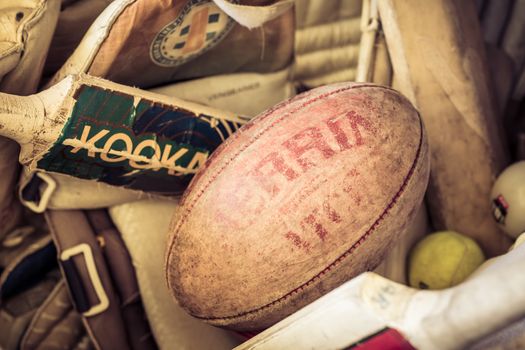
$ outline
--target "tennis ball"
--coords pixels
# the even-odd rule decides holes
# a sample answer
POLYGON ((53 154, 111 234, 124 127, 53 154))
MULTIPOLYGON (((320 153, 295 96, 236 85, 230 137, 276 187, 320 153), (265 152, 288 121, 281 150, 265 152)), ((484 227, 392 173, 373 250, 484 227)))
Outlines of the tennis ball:
POLYGON ((453 286, 458 284, 464 280, 477 268, 484 262, 485 258, 481 249, 474 240, 466 236, 453 231, 440 231, 427 236, 416 244, 410 253, 409 262, 409 283, 412 287, 424 289, 441 289, 453 286))

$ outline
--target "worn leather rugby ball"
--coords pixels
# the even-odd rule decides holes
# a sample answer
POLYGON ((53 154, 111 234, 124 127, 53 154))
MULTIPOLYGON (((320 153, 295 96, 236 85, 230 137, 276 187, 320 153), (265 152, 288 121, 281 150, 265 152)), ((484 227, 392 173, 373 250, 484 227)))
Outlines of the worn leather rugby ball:
POLYGON ((172 222, 166 261, 167 282, 179 304, 192 315, 212 324, 239 330, 260 330, 273 324, 360 273, 375 268, 392 245, 400 237, 420 206, 427 186, 429 171, 428 147, 423 124, 417 112, 407 99, 392 89, 370 84, 343 83, 315 89, 284 102, 263 113, 242 128, 219 147, 191 183, 172 222))

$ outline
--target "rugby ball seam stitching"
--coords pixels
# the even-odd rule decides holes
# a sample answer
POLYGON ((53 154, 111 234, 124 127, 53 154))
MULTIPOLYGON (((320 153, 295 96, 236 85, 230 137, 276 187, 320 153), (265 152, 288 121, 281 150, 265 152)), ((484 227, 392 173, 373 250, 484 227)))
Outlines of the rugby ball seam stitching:
MULTIPOLYGON (((361 87, 378 87, 375 85, 360 85, 340 89, 320 95, 314 99, 307 101, 291 111, 290 111, 282 116, 257 134, 241 148, 229 159, 218 170, 197 194, 193 200, 184 211, 181 218, 174 224, 173 228, 169 230, 173 232, 166 259, 167 263, 169 261, 172 253, 172 248, 176 239, 178 231, 185 221, 195 205, 205 191, 231 162, 241 153, 247 148, 254 143, 271 128, 278 124, 291 114, 320 99, 344 91, 361 87)), ((230 137, 214 151, 208 161, 209 162, 216 158, 217 154, 221 153, 226 144, 230 144, 239 137, 242 128, 230 137)), ((189 189, 193 190, 197 182, 192 181, 181 200, 181 204, 185 203, 189 197, 189 189)), ((264 118, 270 114, 278 110, 277 106, 264 113, 261 118, 264 118)), ((278 106, 283 108, 290 104, 290 101, 278 103, 278 106)), ((256 120, 260 118, 256 118, 251 122, 245 125, 250 126, 256 120)), ((393 90, 387 87, 381 87, 386 90, 393 90)), ((195 175, 200 178, 201 171, 195 175)), ((170 286, 169 278, 167 278, 168 286, 170 286)), ((169 272, 170 271, 166 271, 168 276, 169 272)))
MULTIPOLYGON (((310 285, 319 279, 342 261, 360 246, 376 228, 400 197, 406 187, 414 172, 420 156, 423 139, 423 128, 421 119, 418 112, 420 127, 420 137, 418 149, 414 160, 411 167, 398 191, 394 196, 388 205, 368 230, 351 247, 319 273, 298 287, 279 298, 258 308, 246 311, 235 315, 216 317, 204 317, 193 315, 191 316, 204 320, 227 320, 236 318, 259 312, 282 302, 310 285)), ((305 102, 296 108, 288 112, 262 130, 241 148, 229 159, 217 171, 199 191, 187 208, 175 227, 168 251, 167 262, 171 259, 173 246, 178 235, 178 232, 185 222, 195 205, 207 189, 231 162, 237 158, 243 151, 253 144, 270 129, 280 123, 290 115, 319 100, 348 90, 371 87, 378 88, 399 93, 395 90, 387 87, 370 84, 359 85, 343 88, 317 96, 317 97, 305 102)), ((167 277, 172 277, 169 267, 167 270, 167 277)), ((171 278, 167 278, 167 284, 171 288, 171 278)), ((274 112, 279 109, 271 109, 270 113, 274 112)), ((285 103, 282 107, 286 107, 285 103)))
MULTIPOLYGON (((293 113, 318 100, 319 99, 344 91, 362 87, 380 87, 386 90, 394 90, 387 87, 383 87, 374 85, 360 85, 339 89, 319 96, 302 104, 295 109, 285 114, 264 129, 252 139, 248 142, 236 153, 219 169, 199 192, 189 205, 173 228, 173 233, 166 259, 168 261, 171 256, 171 251, 175 241, 179 229, 184 223, 194 206, 208 187, 237 156, 256 141, 270 129, 283 120, 291 113, 293 113)), ((225 144, 229 144, 239 137, 239 133, 243 130, 241 129, 230 137, 214 151, 208 161, 215 159, 217 154, 221 152, 225 145, 225 144)), ((269 114, 278 110, 278 108, 271 108, 268 112, 263 114, 261 118, 265 118, 269 114)), ((181 204, 187 202, 189 191, 186 191, 181 200, 181 204)), ((288 103, 282 102, 278 104, 282 109, 291 102, 289 100, 288 103)), ((195 181, 192 181, 187 189, 193 189, 195 185, 195 181)), ((201 172, 197 172, 196 177, 200 175, 201 172)), ((253 122, 256 120, 260 118, 254 118, 253 122)), ((251 125, 251 122, 245 125, 251 125)))
POLYGON ((411 167, 398 191, 394 196, 388 205, 365 233, 351 247, 319 273, 298 287, 279 298, 258 308, 246 311, 232 316, 212 317, 205 317, 193 316, 199 319, 214 321, 229 320, 257 313, 283 302, 292 296, 304 290, 322 278, 326 274, 341 263, 346 258, 352 254, 374 231, 388 213, 394 206, 403 193, 409 182, 410 181, 420 159, 423 137, 422 123, 420 118, 420 123, 421 129, 419 146, 414 160, 411 167))

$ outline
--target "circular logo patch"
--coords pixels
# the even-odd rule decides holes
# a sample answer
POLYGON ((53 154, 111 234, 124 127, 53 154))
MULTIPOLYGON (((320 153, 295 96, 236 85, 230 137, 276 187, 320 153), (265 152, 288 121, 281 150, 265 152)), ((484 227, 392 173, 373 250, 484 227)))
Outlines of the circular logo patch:
POLYGON ((209 50, 219 43, 228 33, 232 28, 234 24, 233 20, 213 3, 208 0, 192 0, 187 3, 178 17, 163 28, 156 36, 152 43, 150 52, 151 58, 155 64, 166 67, 174 67, 184 63, 209 50))

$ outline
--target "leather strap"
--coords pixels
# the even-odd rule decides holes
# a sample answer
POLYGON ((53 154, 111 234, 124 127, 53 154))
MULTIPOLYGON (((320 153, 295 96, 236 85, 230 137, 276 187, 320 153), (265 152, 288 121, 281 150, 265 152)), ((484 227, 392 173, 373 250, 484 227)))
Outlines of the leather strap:
POLYGON ((84 323, 96 347, 100 349, 155 349, 156 346, 144 314, 138 291, 138 287, 130 258, 118 232, 113 225, 105 210, 88 211, 66 210, 46 211, 46 217, 56 245, 62 272, 66 279, 76 310, 82 314, 84 323))
POLYGON ((155 349, 156 345, 143 307, 134 267, 133 268, 131 257, 119 232, 114 225, 107 211, 108 210, 93 210, 85 212, 96 233, 98 238, 102 242, 104 255, 109 270, 111 274, 115 289, 119 295, 121 312, 124 323, 132 349, 137 350, 142 350, 155 349))

